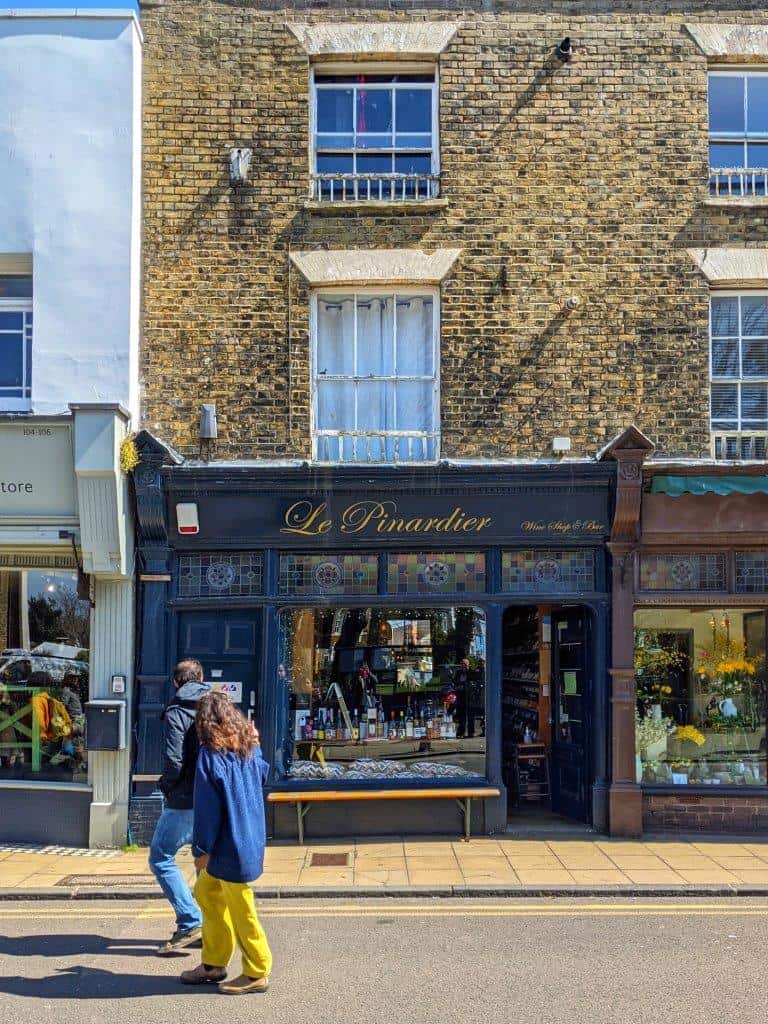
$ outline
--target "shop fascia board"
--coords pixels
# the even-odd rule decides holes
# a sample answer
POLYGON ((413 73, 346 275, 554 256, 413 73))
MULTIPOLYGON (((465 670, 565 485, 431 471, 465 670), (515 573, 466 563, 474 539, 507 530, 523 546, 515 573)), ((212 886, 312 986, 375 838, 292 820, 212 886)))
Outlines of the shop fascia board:
POLYGON ((685 28, 703 54, 708 57, 711 63, 764 63, 768 58, 768 25, 752 25, 705 23, 687 23, 685 28))
POLYGON ((295 251, 290 254, 291 261, 313 288, 340 286, 391 286, 417 287, 424 284, 437 285, 445 278, 463 251, 457 248, 435 250, 432 254, 414 249, 374 250, 333 250, 295 251))
POLYGON ((129 414, 122 406, 109 404, 76 404, 70 406, 74 418, 73 439, 75 458, 75 473, 80 524, 83 571, 101 578, 116 579, 130 577, 132 573, 133 550, 132 543, 132 519, 129 509, 127 479, 120 469, 120 446, 128 431, 129 414))
POLYGON ((368 22, 346 23, 342 22, 308 23, 286 23, 288 29, 313 61, 318 61, 344 58, 350 60, 437 60, 450 43, 460 26, 458 21, 429 22, 400 21, 375 24, 368 22))
POLYGON ((711 286, 723 288, 754 287, 765 288, 768 284, 768 248, 702 248, 687 250, 688 254, 711 286))

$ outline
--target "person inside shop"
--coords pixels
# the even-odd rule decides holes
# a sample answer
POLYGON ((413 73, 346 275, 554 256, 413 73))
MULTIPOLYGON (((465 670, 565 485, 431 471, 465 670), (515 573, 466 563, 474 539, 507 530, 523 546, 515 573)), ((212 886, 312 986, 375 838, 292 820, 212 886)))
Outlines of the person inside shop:
POLYGON ((187 985, 217 985, 223 994, 238 995, 263 992, 268 988, 272 957, 267 938, 257 916, 251 884, 262 875, 266 837, 263 791, 269 768, 262 758, 256 730, 224 694, 214 692, 202 698, 196 720, 200 748, 194 784, 194 815, 192 850, 198 875, 194 894, 203 912, 201 964, 181 974, 180 981, 187 985), (242 956, 242 974, 226 983, 227 967, 238 945, 242 956))
POLYGON ((378 678, 371 671, 367 662, 363 662, 355 673, 349 675, 345 681, 345 697, 350 711, 356 709, 361 712, 375 704, 378 684, 378 678))
POLYGON ((157 823, 150 847, 149 865, 176 916, 176 928, 171 938, 158 949, 158 956, 186 955, 186 949, 200 941, 202 916, 186 881, 175 860, 178 850, 191 842, 193 825, 193 798, 194 780, 199 747, 195 718, 200 701, 210 691, 210 686, 204 683, 203 667, 197 659, 188 658, 179 662, 173 672, 174 695, 162 714, 163 728, 163 769, 159 784, 164 797, 164 808, 157 823))
POLYGON ((458 666, 454 671, 451 679, 453 690, 456 695, 455 714, 457 726, 456 733, 457 738, 473 738, 475 731, 475 718, 472 703, 472 691, 475 681, 475 677, 470 667, 470 663, 467 658, 463 658, 458 666))

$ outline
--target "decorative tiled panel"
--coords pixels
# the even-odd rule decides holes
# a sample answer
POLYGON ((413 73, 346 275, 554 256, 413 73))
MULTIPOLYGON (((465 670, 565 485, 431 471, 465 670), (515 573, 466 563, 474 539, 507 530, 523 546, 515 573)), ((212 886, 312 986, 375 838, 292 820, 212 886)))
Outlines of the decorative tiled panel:
POLYGON ((642 556, 640 564, 640 586, 641 590, 662 591, 706 591, 717 592, 726 590, 726 558, 724 553, 705 554, 701 553, 672 553, 642 556))
POLYGON ((178 597, 239 597, 260 595, 263 588, 263 555, 259 552, 217 552, 211 553, 180 555, 179 560, 178 597))
POLYGON ((736 592, 747 593, 763 593, 768 592, 768 552, 737 552, 735 556, 736 575, 735 586, 736 592))
POLYGON ((377 591, 378 575, 378 557, 370 554, 341 556, 285 554, 280 556, 279 579, 279 593, 285 595, 375 595, 377 591))
POLYGON ((570 593, 595 591, 595 555, 592 549, 559 550, 555 549, 531 549, 502 552, 502 590, 509 593, 570 593))
POLYGON ((486 570, 484 553, 413 553, 388 556, 388 593, 393 594, 476 593, 483 593, 486 588, 486 570))

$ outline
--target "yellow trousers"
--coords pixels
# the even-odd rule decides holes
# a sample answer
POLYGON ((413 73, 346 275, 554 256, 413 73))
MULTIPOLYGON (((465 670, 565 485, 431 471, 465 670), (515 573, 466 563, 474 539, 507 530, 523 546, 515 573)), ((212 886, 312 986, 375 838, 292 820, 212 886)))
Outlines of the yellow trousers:
POLYGON ((194 896, 202 911, 202 963, 218 967, 227 967, 234 953, 237 944, 242 952, 242 973, 250 977, 257 978, 269 975, 272 967, 272 954, 264 931, 257 916, 252 890, 247 883, 232 883, 210 876, 205 869, 199 874, 194 890, 194 896))

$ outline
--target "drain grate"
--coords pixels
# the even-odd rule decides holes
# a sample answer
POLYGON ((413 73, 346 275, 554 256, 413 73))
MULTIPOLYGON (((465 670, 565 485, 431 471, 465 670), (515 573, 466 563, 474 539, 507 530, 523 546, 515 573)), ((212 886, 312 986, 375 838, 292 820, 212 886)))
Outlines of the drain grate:
POLYGON ((310 861, 310 867, 345 867, 349 865, 350 853, 312 853, 310 861))
POLYGON ((57 882, 57 886, 109 887, 152 886, 156 886, 156 880, 151 874, 143 875, 119 875, 115 874, 97 875, 82 875, 72 874, 64 877, 57 882))

